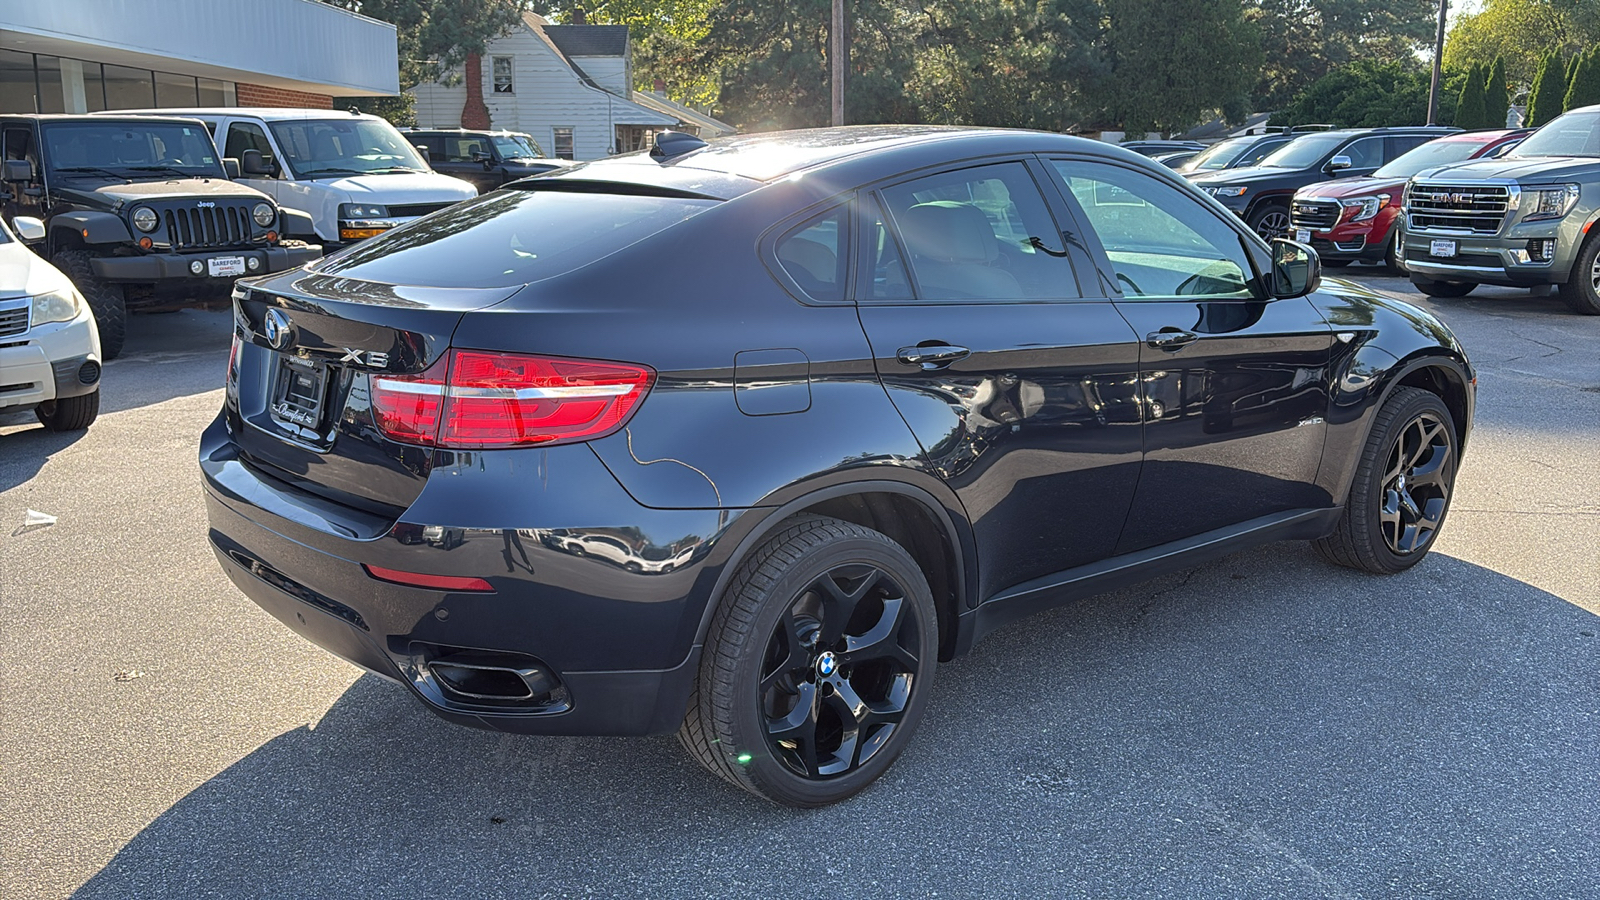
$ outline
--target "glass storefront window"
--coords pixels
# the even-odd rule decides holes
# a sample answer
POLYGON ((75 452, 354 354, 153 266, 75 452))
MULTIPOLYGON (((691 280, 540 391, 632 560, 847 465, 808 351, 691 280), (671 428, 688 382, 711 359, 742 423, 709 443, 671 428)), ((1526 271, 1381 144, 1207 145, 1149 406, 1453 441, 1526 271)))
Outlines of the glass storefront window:
POLYGON ((36 86, 32 54, 0 49, 0 112, 21 113, 31 113, 35 111, 34 100, 36 86))
MULTIPOLYGON (((106 109, 104 81, 102 75, 101 63, 84 61, 79 63, 82 69, 82 77, 84 90, 85 112, 94 112, 106 109)), ((73 62, 64 60, 64 63, 73 62)))
POLYGON ((72 111, 67 108, 63 91, 63 85, 61 61, 58 57, 40 55, 35 57, 39 95, 37 99, 39 113, 62 113, 72 111))
POLYGON ((236 105, 235 96, 235 91, 233 83, 202 77, 197 79, 198 89, 198 105, 202 107, 231 107, 236 105))
POLYGON ((112 110, 149 108, 155 105, 154 82, 151 71, 105 64, 103 68, 106 99, 106 108, 112 110))
POLYGON ((198 99, 196 79, 192 76, 177 75, 163 72, 155 72, 156 105, 163 108, 184 107, 192 108, 198 105, 198 99))

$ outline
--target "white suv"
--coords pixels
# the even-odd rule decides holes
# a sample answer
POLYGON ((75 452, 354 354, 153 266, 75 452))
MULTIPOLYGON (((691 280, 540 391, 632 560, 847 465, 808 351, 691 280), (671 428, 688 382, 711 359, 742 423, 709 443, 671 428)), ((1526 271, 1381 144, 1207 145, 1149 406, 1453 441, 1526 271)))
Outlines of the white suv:
POLYGON ((210 129, 223 157, 240 161, 240 181, 273 197, 281 207, 306 213, 314 222, 315 235, 288 235, 322 245, 327 252, 477 195, 477 189, 467 181, 434 172, 416 148, 387 121, 377 116, 322 109, 195 108, 135 111, 144 114, 200 118, 210 129))
POLYGON ((17 217, 15 234, 0 220, 0 413, 34 409, 39 420, 51 431, 85 430, 97 417, 102 357, 98 331, 88 305, 68 278, 18 240, 39 241, 45 237, 45 225, 37 218, 17 217))

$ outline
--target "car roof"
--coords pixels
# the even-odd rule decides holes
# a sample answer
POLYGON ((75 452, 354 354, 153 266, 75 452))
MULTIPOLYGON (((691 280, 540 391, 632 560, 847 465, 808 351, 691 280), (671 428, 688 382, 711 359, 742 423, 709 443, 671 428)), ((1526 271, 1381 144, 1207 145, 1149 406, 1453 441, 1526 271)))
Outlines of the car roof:
POLYGON ((464 135, 468 134, 479 135, 527 135, 527 132, 502 129, 435 128, 405 127, 399 129, 402 133, 411 134, 435 134, 464 135))
MULTIPOLYGON (((229 107, 195 108, 172 108, 129 110, 119 112, 141 116, 172 115, 202 117, 234 117, 257 118, 267 121, 326 119, 382 119, 375 115, 332 109, 229 107)), ((101 116, 105 113, 96 113, 92 115, 101 116)))

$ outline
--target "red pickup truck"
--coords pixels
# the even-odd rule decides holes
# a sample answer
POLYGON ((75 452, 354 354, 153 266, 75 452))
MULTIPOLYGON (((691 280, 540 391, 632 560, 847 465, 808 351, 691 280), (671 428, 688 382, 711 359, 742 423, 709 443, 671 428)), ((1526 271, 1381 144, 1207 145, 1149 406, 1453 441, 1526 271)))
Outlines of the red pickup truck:
POLYGON ((1396 242, 1400 234, 1402 197, 1407 179, 1425 169, 1473 159, 1498 157, 1518 144, 1532 129, 1463 132, 1437 138, 1394 159, 1370 175, 1338 179, 1309 185, 1296 191, 1291 204, 1291 226, 1289 236, 1316 249, 1324 265, 1341 268, 1357 260, 1382 261, 1392 274, 1405 275, 1396 258, 1396 242))

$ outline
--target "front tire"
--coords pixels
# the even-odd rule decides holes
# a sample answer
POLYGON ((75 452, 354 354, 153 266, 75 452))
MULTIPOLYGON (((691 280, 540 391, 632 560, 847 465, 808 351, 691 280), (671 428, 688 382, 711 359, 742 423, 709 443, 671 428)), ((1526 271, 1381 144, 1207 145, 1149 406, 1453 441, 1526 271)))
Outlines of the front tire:
POLYGON ((1401 258, 1401 233, 1399 227, 1395 227, 1389 240, 1383 260, 1383 264, 1387 273, 1392 276, 1403 277, 1408 274, 1401 258))
POLYGON ((102 359, 109 362, 120 355, 125 340, 127 311, 124 285, 106 282, 94 275, 88 251, 70 250, 56 253, 51 261, 66 274, 86 300, 94 316, 100 338, 102 359))
POLYGON ((924 575, 907 552, 880 532, 835 519, 804 515, 785 524, 742 565, 720 602, 704 649, 698 680, 679 734, 680 741, 707 769, 748 791, 781 805, 816 808, 848 798, 880 777, 909 742, 926 704, 938 648, 937 613, 924 575))
POLYGON ((1561 297, 1574 312, 1585 315, 1600 315, 1600 231, 1588 239, 1581 248, 1567 281, 1560 286, 1561 297))
POLYGON ((97 390, 90 393, 74 397, 58 399, 44 403, 35 408, 36 416, 46 429, 53 432, 77 431, 86 429, 96 420, 99 409, 99 392, 97 390))
POLYGON ((1448 512, 1459 456, 1457 433, 1450 411, 1440 396, 1418 388, 1404 386, 1396 388, 1380 409, 1356 470, 1339 524, 1333 533, 1314 542, 1314 547, 1329 562, 1377 574, 1395 574, 1418 563, 1427 554, 1448 512))
POLYGON ((1290 226, 1290 215, 1287 206, 1277 203, 1265 203, 1252 212, 1247 223, 1249 227, 1264 239, 1269 241, 1275 238, 1287 237, 1290 226))
POLYGON ((1441 298, 1458 298, 1466 296, 1477 287, 1477 283, 1467 282, 1450 282, 1426 280, 1420 280, 1414 277, 1411 282, 1422 293, 1432 297, 1441 298))

